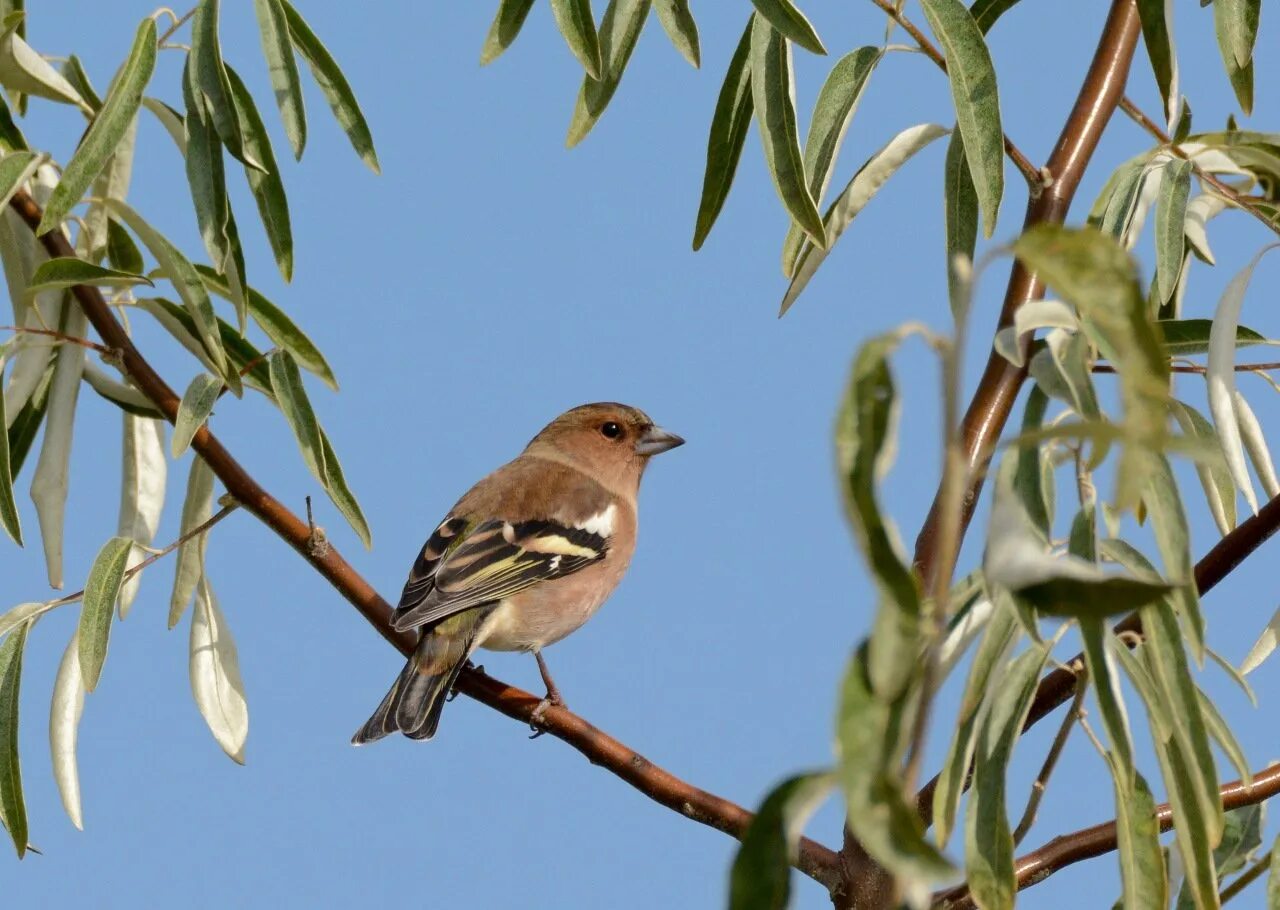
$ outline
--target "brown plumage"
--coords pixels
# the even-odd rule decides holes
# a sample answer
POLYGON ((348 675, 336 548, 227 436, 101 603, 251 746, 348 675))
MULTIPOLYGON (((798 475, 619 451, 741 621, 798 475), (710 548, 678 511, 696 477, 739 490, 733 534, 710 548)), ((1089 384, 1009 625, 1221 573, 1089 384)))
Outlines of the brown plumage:
POLYGON ((630 562, 636 538, 636 493, 649 458, 684 442, 658 427, 641 410, 615 403, 596 403, 568 410, 545 427, 516 459, 484 478, 462 497, 432 534, 414 564, 392 621, 397 630, 421 628, 420 642, 401 674, 368 722, 352 737, 355 744, 370 742, 398 729, 414 739, 429 739, 436 731, 443 702, 474 648, 534 652, 548 689, 548 702, 562 701, 539 652, 583 625, 615 589, 630 562))

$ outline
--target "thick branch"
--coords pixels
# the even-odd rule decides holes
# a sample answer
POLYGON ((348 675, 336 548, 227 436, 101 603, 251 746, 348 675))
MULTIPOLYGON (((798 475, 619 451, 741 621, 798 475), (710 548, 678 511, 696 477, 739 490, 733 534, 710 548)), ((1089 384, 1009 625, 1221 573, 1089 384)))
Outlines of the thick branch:
MULTIPOLYGON (((303 557, 389 641, 403 654, 409 654, 416 644, 417 634, 393 632, 389 622, 391 607, 334 547, 309 548, 310 531, 306 523, 259 485, 204 425, 192 439, 192 446, 242 506, 254 514, 303 557)), ((563 707, 551 706, 542 712, 538 725, 657 802, 693 820, 740 838, 754 816, 742 807, 683 781, 563 707)), ((119 352, 122 365, 133 382, 171 422, 175 419, 180 400, 135 347, 96 287, 75 286, 71 292, 106 345, 119 352)), ((464 669, 458 681, 457 690, 512 718, 529 724, 541 699, 477 670, 464 669)), ((834 851, 806 838, 801 841, 796 868, 830 888, 836 885, 838 858, 834 851)), ((10 204, 34 231, 43 212, 28 194, 18 191, 10 204)), ((50 257, 75 256, 75 251, 59 230, 39 237, 50 257)))
MULTIPOLYGON (((1117 850, 1117 833, 1114 821, 1054 838, 1040 848, 1015 861, 1016 886, 1020 890, 1039 883, 1069 865, 1117 850)), ((1280 792, 1280 764, 1275 764, 1256 774, 1251 785, 1236 781, 1223 785, 1220 790, 1223 807, 1227 811, 1262 802, 1280 792)), ((967 889, 963 886, 938 896, 934 905, 949 910, 970 910, 975 906, 967 889)), ((1172 810, 1168 804, 1162 804, 1155 810, 1161 831, 1167 831, 1174 826, 1172 810)))

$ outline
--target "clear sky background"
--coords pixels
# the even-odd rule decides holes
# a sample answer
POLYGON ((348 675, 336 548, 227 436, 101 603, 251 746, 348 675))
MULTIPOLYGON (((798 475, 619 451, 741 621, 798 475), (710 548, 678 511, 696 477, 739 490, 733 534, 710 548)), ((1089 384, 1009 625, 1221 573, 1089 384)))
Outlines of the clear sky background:
MULTIPOLYGON (((753 807, 782 775, 830 762, 835 691, 851 646, 870 625, 872 592, 840 513, 832 473, 831 424, 858 342, 907 318, 947 327, 941 215, 942 141, 908 164, 850 229, 791 314, 777 321, 784 215, 766 174, 753 126, 729 203, 702 253, 689 252, 711 110, 750 4, 696 1, 705 68, 690 69, 651 18, 613 105, 581 148, 562 147, 581 72, 539 2, 514 48, 490 69, 476 63, 496 1, 458 3, 298 4, 348 72, 370 122, 385 174, 376 179, 357 161, 315 90, 308 90, 311 138, 302 166, 292 163, 273 111, 250 3, 224 3, 224 47, 267 111, 288 187, 297 246, 295 282, 281 285, 244 192, 235 197, 253 282, 289 311, 327 353, 343 387, 337 396, 312 383, 313 398, 373 527, 374 550, 365 552, 321 494, 318 518, 350 560, 385 596, 394 598, 422 541, 456 497, 567 406, 607 398, 639 405, 690 443, 655 462, 644 482, 640 545, 628 579, 595 621, 546 655, 573 710, 694 784, 753 807)), ((264 527, 242 512, 218 527, 209 546, 210 573, 238 646, 252 717, 245 768, 232 764, 213 742, 189 695, 186 628, 164 631, 173 561, 148 569, 130 619, 115 628, 101 686, 88 699, 79 738, 85 833, 63 815, 49 769, 45 722, 56 664, 77 620, 74 606, 45 617, 28 643, 21 744, 32 840, 45 854, 1 861, 6 906, 235 906, 714 907, 723 903, 734 842, 654 804, 549 736, 529 742, 526 728, 462 698, 447 707, 438 739, 422 745, 398 737, 358 751, 347 739, 381 699, 402 661, 336 593, 264 527)), ((1103 0, 1025 1, 992 32, 1007 132, 1036 163, 1046 159, 1076 92, 1108 6, 1103 0)), ((77 418, 65 566, 72 587, 117 525, 120 415, 86 389, 77 418)), ((947 81, 921 56, 892 54, 873 76, 832 181, 836 189, 896 131, 918 122, 952 122, 947 81)), ((937 483, 937 370, 915 344, 898 363, 906 398, 903 445, 883 497, 910 542, 937 483)), ((45 54, 79 53, 100 89, 124 55, 146 4, 31 3, 29 40, 45 54)), ((258 396, 221 405, 212 425, 252 474, 297 512, 315 490, 281 418, 258 396)), ((132 203, 193 255, 200 249, 178 155, 152 119, 143 118, 132 203)), ((1272 544, 1206 599, 1212 644, 1239 662, 1277 604, 1272 544)), ((1027 846, 1114 815, 1100 760, 1077 733, 1027 846)), ((1187 0, 1177 5, 1178 43, 1197 128, 1218 128, 1235 106, 1213 42, 1211 11, 1187 0)), ((1258 670, 1259 711, 1212 668, 1202 675, 1259 768, 1280 752, 1272 718, 1280 664, 1258 670)), ((1196 267, 1186 308, 1208 316, 1224 283, 1268 237, 1245 216, 1227 213, 1210 227, 1218 268, 1196 267)), ((1112 857, 1076 867, 1025 895, 1030 907, 1109 906, 1119 889, 1112 857)), ((29 500, 30 464, 19 482, 28 550, 0 546, 5 605, 50 597, 29 500)), ((833 52, 881 41, 884 17, 868 3, 810 0, 804 6, 833 52)), ((1116 116, 1070 214, 1079 224, 1110 169, 1148 144, 1128 119, 1116 116)), ((1263 14, 1255 124, 1274 127, 1280 116, 1280 17, 1263 14)), ((65 160, 79 129, 76 113, 37 104, 27 137, 65 160)), ((1280 262, 1259 269, 1243 321, 1279 337, 1280 262)), ((976 307, 967 392, 985 353, 1008 265, 987 272, 976 307)), ((137 340, 173 386, 186 387, 195 364, 139 315, 137 340)), ((1020 743, 1009 801, 1019 810, 1054 723, 1020 743)), ((830 63, 796 52, 802 128, 830 63)), ((537 692, 535 662, 522 655, 484 655, 493 674, 537 692)), ((175 537, 189 454, 170 468, 169 501, 158 542, 175 537)), ((1026 197, 1012 168, 996 240, 1015 236, 1026 197)), ((1149 113, 1160 109, 1143 50, 1137 51, 1130 92, 1149 113)), ((1217 539, 1189 473, 1195 554, 1217 539)), ((1244 380, 1265 427, 1280 432, 1280 409, 1260 381, 1244 380)), ((152 92, 176 104, 180 55, 166 51, 152 92)), ((815 837, 838 846, 841 811, 833 803, 810 826, 815 837)), ((796 877, 797 907, 828 907, 822 888, 796 877)), ((937 731, 926 764, 935 769, 949 731, 937 731)))

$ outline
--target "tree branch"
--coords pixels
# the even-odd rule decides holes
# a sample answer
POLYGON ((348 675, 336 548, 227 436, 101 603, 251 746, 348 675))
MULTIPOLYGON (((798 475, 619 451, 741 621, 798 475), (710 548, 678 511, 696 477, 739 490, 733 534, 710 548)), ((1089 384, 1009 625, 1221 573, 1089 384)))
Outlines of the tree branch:
MULTIPOLYGON (((265 490, 204 425, 195 433, 191 445, 240 504, 256 516, 304 558, 402 654, 409 655, 417 643, 416 633, 396 633, 388 623, 392 608, 332 545, 326 548, 309 548, 310 531, 306 523, 265 490)), ((754 815, 734 803, 685 782, 561 706, 551 706, 541 713, 539 726, 583 754, 590 762, 605 768, 653 800, 693 820, 740 839, 754 815)), ((171 423, 175 419, 180 399, 137 350, 98 289, 78 284, 70 290, 106 346, 119 351, 121 364, 139 390, 149 398, 171 423)), ((540 698, 469 667, 461 672, 456 689, 511 718, 530 724, 540 698)), ((805 837, 800 844, 795 868, 831 889, 838 884, 838 856, 831 850, 805 837)), ((19 190, 9 203, 34 232, 40 222, 43 211, 28 194, 19 190)), ((52 258, 77 255, 61 231, 53 230, 38 238, 52 258)))
MULTIPOLYGON (((1015 861, 1015 873, 1018 891, 1037 884, 1069 865, 1117 850, 1117 829, 1114 821, 1057 837, 1015 861)), ((1280 764, 1274 764, 1254 775, 1252 784, 1248 785, 1239 780, 1223 785, 1220 790, 1223 807, 1228 811, 1262 802, 1280 792, 1280 764)), ((975 906, 966 887, 962 886, 935 896, 935 907, 951 910, 972 910, 975 906)), ((1169 804, 1162 804, 1155 810, 1161 832, 1169 830, 1174 826, 1173 814, 1169 804)))

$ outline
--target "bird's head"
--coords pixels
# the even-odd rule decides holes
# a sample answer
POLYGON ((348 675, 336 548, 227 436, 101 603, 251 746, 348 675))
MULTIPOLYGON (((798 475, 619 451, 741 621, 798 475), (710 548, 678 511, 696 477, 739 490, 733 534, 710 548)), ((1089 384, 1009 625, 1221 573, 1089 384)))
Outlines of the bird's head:
POLYGON ((606 402, 581 405, 560 415, 535 436, 526 450, 531 454, 550 454, 579 466, 611 489, 634 489, 651 457, 684 444, 682 438, 659 427, 642 410, 619 403, 606 402))

